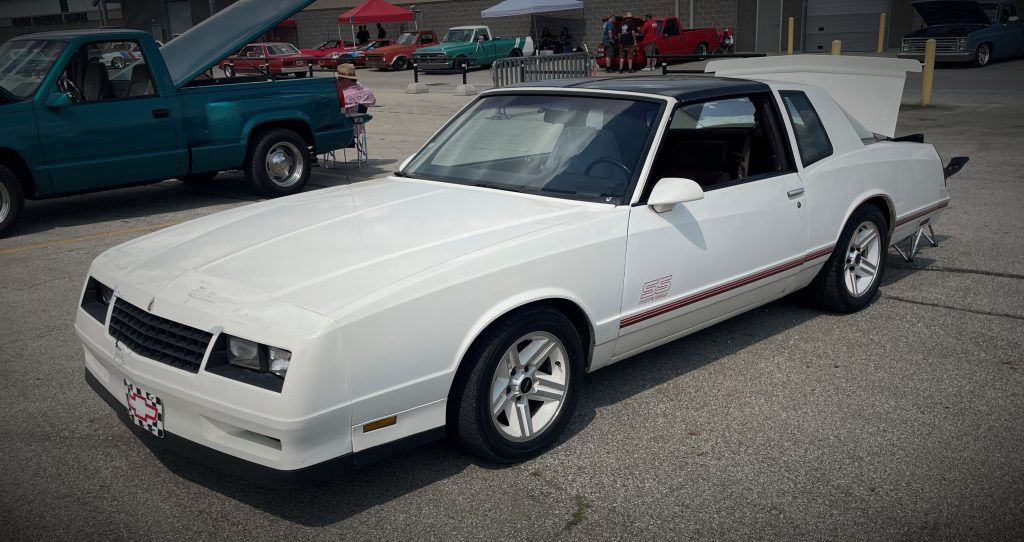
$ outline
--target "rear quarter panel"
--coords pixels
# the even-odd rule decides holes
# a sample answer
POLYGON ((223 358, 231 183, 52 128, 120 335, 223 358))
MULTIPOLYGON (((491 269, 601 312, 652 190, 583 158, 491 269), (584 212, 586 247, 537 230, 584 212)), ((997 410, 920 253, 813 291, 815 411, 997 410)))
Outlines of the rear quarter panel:
POLYGON ((348 145, 352 141, 353 125, 341 112, 334 81, 328 78, 308 78, 292 80, 267 81, 185 88, 179 91, 178 96, 186 137, 190 147, 193 172, 214 171, 239 167, 244 161, 249 138, 254 129, 271 122, 298 120, 307 125, 313 134, 318 152, 324 152, 348 145))

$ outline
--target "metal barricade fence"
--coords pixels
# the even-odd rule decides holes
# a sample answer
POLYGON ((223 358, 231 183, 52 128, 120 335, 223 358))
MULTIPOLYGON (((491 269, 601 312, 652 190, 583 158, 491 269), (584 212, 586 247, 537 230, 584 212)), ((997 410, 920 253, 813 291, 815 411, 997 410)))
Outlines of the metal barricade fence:
POLYGON ((551 55, 544 55, 524 57, 513 57, 497 60, 492 64, 491 73, 494 88, 525 82, 559 79, 576 78, 585 78, 590 75, 592 67, 592 59, 589 53, 582 52, 551 55))

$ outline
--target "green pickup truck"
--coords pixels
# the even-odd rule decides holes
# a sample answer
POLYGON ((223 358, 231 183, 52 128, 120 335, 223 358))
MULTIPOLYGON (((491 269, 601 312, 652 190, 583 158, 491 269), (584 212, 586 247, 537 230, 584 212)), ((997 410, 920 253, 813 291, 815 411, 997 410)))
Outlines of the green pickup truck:
POLYGON ((191 183, 210 180, 221 170, 242 169, 259 194, 272 197, 296 193, 304 187, 315 155, 351 145, 354 122, 342 112, 333 77, 280 80, 260 76, 228 79, 213 79, 211 67, 314 0, 241 0, 161 47, 147 33, 130 30, 69 30, 22 36, 0 45, 0 190, 0 236, 18 220, 25 199, 41 199, 156 182, 173 177, 191 183), (107 60, 114 50, 124 61, 107 60))
POLYGON ((494 38, 487 26, 460 26, 449 29, 439 45, 418 49, 412 59, 422 71, 458 70, 464 62, 469 67, 489 66, 496 60, 509 57, 517 57, 532 54, 533 50, 532 39, 528 37, 520 38, 494 38))

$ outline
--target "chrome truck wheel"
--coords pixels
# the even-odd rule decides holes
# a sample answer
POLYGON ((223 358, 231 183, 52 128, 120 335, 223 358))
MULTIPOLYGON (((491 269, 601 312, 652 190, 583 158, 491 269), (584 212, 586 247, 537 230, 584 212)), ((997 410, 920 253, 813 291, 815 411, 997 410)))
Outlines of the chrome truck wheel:
POLYGON ((0 164, 0 236, 10 229, 19 220, 24 204, 24 196, 21 185, 11 170, 0 164))
POLYGON ((275 128, 254 135, 250 143, 249 156, 245 165, 246 176, 260 194, 269 197, 277 197, 299 192, 308 180, 311 166, 307 144, 300 136, 291 130, 275 128))

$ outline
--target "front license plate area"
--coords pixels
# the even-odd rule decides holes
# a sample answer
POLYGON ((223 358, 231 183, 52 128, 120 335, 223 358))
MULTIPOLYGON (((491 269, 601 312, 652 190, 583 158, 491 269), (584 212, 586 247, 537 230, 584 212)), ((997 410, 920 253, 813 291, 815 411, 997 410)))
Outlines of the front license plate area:
POLYGON ((159 438, 164 438, 164 419, 163 404, 159 397, 144 390, 124 379, 124 383, 126 391, 127 406, 129 418, 138 426, 159 438))

